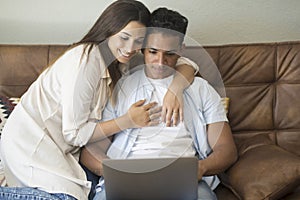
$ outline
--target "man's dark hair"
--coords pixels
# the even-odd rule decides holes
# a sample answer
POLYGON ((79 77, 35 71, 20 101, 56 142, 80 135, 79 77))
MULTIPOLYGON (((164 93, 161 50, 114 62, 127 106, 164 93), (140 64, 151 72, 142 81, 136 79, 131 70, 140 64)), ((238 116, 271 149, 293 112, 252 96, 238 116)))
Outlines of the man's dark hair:
POLYGON ((149 26, 147 29, 147 35, 151 34, 152 33, 160 33, 178 36, 180 38, 180 42, 182 43, 184 39, 186 32, 188 24, 188 19, 176 11, 171 10, 164 7, 157 9, 151 13, 150 19, 149 26))
POLYGON ((150 20, 149 27, 162 28, 173 30, 183 34, 184 36, 186 33, 186 32, 188 24, 188 19, 176 11, 170 10, 164 7, 163 8, 159 8, 152 12, 151 15, 150 20))

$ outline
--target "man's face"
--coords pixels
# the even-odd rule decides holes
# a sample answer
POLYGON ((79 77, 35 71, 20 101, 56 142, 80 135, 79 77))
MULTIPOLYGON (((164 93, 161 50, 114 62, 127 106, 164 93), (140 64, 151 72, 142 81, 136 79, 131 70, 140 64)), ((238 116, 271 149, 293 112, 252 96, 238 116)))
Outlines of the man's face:
POLYGON ((167 34, 157 33, 152 33, 147 36, 147 42, 146 47, 144 51, 144 56, 146 67, 146 74, 149 78, 156 79, 160 79, 168 77, 174 73, 174 69, 178 60, 181 47, 180 42, 180 38, 177 36, 167 34))

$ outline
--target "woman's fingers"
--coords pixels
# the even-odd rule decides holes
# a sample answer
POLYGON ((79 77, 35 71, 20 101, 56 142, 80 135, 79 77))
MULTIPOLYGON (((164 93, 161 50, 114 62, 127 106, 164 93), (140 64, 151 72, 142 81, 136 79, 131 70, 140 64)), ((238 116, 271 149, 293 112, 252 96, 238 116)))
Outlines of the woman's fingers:
POLYGON ((161 120, 151 120, 150 122, 149 120, 148 126, 156 126, 160 124, 161 122, 161 120))
POLYGON ((156 102, 152 102, 144 105, 144 104, 146 100, 140 100, 131 105, 128 111, 128 115, 130 119, 132 124, 131 127, 134 128, 138 128, 146 126, 150 123, 151 119, 150 117, 154 118, 152 119, 157 119, 157 113, 160 113, 160 109, 154 107, 158 104, 156 102), (152 116, 151 117, 152 114, 156 114, 152 116))
POLYGON ((171 126, 172 114, 173 116, 173 112, 170 108, 170 110, 167 110, 166 115, 166 119, 165 120, 166 126, 169 126, 167 127, 171 126))
POLYGON ((182 108, 178 103, 177 101, 175 108, 174 106, 168 107, 157 106, 157 102, 152 102, 144 105, 145 101, 146 100, 140 100, 133 104, 134 108, 131 113, 132 119, 138 127, 151 126, 157 125, 162 122, 165 122, 167 127, 174 126, 178 125, 181 120, 182 122, 183 118, 183 112, 182 108))
POLYGON ((157 113, 161 114, 162 108, 161 106, 158 106, 154 107, 150 109, 149 110, 149 115, 156 114, 157 113))
POLYGON ((161 114, 160 113, 157 113, 149 115, 149 119, 152 121, 156 120, 160 120, 161 114))
POLYGON ((183 112, 182 108, 177 108, 179 109, 162 109, 161 115, 162 117, 162 121, 164 121, 168 127, 170 126, 174 126, 178 125, 180 121, 183 121, 183 112))
POLYGON ((172 115, 173 120, 173 124, 172 122, 171 126, 176 126, 177 125, 179 121, 180 115, 179 111, 173 111, 172 113, 173 117, 172 115))
POLYGON ((143 106, 144 110, 147 111, 157 105, 157 103, 156 102, 153 102, 149 103, 143 106))
POLYGON ((142 106, 145 102, 147 100, 144 99, 142 100, 140 100, 136 102, 133 104, 132 105, 137 107, 138 106, 142 106))

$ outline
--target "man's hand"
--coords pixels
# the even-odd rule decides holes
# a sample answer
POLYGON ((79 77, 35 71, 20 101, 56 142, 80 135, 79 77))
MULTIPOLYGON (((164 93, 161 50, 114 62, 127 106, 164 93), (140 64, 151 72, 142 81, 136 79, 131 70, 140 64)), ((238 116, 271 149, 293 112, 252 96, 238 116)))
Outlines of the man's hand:
POLYGON ((106 158, 108 158, 106 154, 107 151, 111 143, 112 138, 110 137, 103 140, 92 143, 86 145, 81 149, 80 158, 80 163, 82 164, 90 170, 90 171, 99 176, 101 176, 103 175, 103 171, 102 160, 106 158))
POLYGON ((206 170, 205 169, 205 165, 203 165, 203 161, 201 160, 199 160, 198 163, 198 181, 200 181, 204 175, 206 170))

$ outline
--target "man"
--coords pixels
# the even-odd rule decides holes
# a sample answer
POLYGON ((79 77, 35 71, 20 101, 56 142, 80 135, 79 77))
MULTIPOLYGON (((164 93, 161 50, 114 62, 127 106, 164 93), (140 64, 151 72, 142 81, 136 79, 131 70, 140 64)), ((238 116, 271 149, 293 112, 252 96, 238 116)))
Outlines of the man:
MULTIPOLYGON (((216 175, 229 167, 237 158, 236 150, 229 125, 228 126, 226 114, 219 95, 206 81, 200 78, 195 78, 193 83, 184 93, 183 99, 184 103, 184 121, 176 127, 166 127, 161 123, 155 127, 151 127, 132 129, 128 129, 115 135, 114 139, 107 152, 108 157, 113 158, 130 158, 196 156, 199 158, 198 173, 199 187, 198 185, 198 195, 199 199, 217 199, 213 191, 219 183, 219 181, 216 175)), ((121 84, 118 92, 116 105, 114 109, 108 106, 106 111, 107 113, 114 112, 118 116, 127 112, 129 105, 141 99, 147 99, 148 102, 155 101, 160 105, 163 97, 174 76, 176 63, 183 46, 183 41, 187 26, 188 20, 177 12, 169 10, 165 8, 160 8, 153 12, 150 25, 155 28, 149 28, 146 36, 144 54, 146 66, 127 77, 121 84)), ((150 113, 150 118, 154 123, 158 123, 157 118, 160 115, 150 113)), ((105 199, 104 190, 97 193, 95 199, 105 199)))

